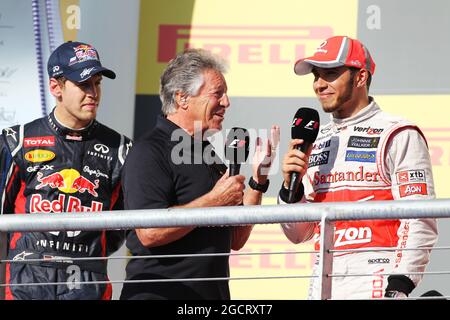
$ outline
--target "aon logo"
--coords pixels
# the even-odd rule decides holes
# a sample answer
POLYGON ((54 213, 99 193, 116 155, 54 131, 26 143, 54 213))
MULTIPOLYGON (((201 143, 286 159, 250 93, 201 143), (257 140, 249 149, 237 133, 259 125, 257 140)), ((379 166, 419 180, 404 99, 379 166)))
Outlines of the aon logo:
POLYGON ((355 228, 357 227, 352 227, 347 229, 340 229, 335 231, 335 247, 338 247, 346 245, 358 244, 367 243, 371 242, 372 238, 372 230, 368 227, 363 227, 355 228))

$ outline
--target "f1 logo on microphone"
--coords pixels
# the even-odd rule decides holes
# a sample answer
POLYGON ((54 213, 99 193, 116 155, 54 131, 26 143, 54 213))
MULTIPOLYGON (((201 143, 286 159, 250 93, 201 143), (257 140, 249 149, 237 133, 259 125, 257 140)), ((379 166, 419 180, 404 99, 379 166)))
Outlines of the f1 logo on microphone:
MULTIPOLYGON (((318 129, 319 125, 319 122, 312 120, 310 120, 304 127, 305 129, 312 130, 318 129)), ((292 126, 295 127, 299 126, 302 123, 303 119, 301 118, 294 118, 293 121, 292 126)))
POLYGON ((240 148, 245 146, 245 140, 235 139, 229 144, 230 145, 227 147, 231 148, 240 148))

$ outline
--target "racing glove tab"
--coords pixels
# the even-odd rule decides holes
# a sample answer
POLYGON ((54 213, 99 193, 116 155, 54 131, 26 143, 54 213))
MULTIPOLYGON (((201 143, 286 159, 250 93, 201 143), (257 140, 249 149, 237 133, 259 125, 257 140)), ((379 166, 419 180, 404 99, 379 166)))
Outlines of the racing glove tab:
MULTIPOLYGON (((284 187, 284 182, 283 182, 279 192, 279 196, 282 201, 286 203, 288 203, 289 195, 289 190, 284 187)), ((298 191, 295 195, 294 199, 294 203, 299 202, 302 198, 304 194, 304 187, 302 183, 300 183, 300 185, 298 189, 298 191)))
POLYGON ((390 275, 388 278, 388 284, 386 290, 385 296, 388 297, 392 297, 391 292, 396 292, 394 291, 402 292, 408 296, 412 291, 415 287, 415 286, 411 279, 404 275, 390 275))

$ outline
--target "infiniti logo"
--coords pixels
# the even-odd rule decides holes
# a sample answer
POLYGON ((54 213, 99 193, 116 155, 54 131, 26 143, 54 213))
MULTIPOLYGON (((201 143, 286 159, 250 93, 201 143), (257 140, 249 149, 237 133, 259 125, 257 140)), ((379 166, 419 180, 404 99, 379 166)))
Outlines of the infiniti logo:
POLYGON ((109 152, 109 148, 105 145, 101 144, 97 144, 95 145, 94 146, 94 150, 98 152, 100 152, 104 154, 107 154, 109 152))

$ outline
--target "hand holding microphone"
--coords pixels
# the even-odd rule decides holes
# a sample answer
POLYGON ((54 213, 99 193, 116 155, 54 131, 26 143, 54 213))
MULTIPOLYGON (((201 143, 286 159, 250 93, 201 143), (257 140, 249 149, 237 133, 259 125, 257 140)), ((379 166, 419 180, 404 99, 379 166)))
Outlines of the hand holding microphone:
POLYGON ((292 139, 289 151, 285 156, 283 160, 284 189, 285 187, 288 192, 287 198, 284 200, 288 203, 293 203, 300 200, 298 195, 300 191, 302 178, 306 171, 308 163, 308 159, 310 148, 316 139, 319 131, 320 123, 320 118, 318 112, 314 109, 303 107, 298 110, 295 115, 292 123, 291 132, 291 137, 292 139))
POLYGON ((247 160, 249 153, 249 142, 250 140, 248 131, 243 128, 232 128, 229 133, 225 145, 225 157, 229 163, 229 169, 216 184, 211 192, 214 203, 218 206, 239 205, 243 203, 243 195, 245 176, 239 175, 241 164, 247 160))

